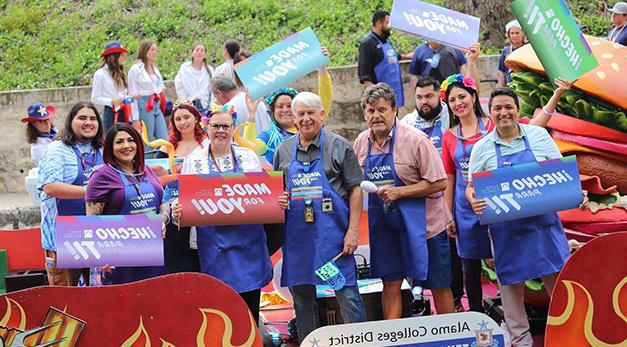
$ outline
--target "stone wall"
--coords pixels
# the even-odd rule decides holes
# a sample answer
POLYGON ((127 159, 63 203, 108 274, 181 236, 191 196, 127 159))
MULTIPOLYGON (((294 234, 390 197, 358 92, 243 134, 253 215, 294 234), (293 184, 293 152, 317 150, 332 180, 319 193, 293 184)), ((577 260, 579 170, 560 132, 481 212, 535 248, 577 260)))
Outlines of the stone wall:
MULTIPOLYGON (((0 162, 4 164, 0 168, 0 193, 11 192, 24 192, 24 178, 33 165, 30 156, 29 146, 26 142, 24 133, 25 125, 19 121, 25 116, 27 107, 31 104, 39 101, 56 106, 57 110, 57 116, 53 121, 56 126, 61 128, 64 119, 72 104, 78 101, 90 99, 91 87, 70 87, 68 88, 0 92, 0 128, 3 129, 4 139, 0 143, 0 162)), ((360 98, 364 88, 357 80, 357 70, 355 66, 329 68, 334 84, 334 101, 327 123, 327 128, 338 133, 352 140, 366 127, 359 103, 360 98)), ((498 56, 481 56, 479 60, 479 68, 482 75, 481 94, 486 97, 495 85, 498 60, 498 56)), ((413 91, 409 83, 409 78, 407 74, 408 62, 403 62, 402 67, 404 72, 405 94, 406 106, 398 112, 402 116, 414 110, 413 91)), ((313 73, 291 85, 298 90, 317 91, 317 74, 313 73)), ((167 81, 166 85, 168 98, 175 100, 173 81, 167 81)))

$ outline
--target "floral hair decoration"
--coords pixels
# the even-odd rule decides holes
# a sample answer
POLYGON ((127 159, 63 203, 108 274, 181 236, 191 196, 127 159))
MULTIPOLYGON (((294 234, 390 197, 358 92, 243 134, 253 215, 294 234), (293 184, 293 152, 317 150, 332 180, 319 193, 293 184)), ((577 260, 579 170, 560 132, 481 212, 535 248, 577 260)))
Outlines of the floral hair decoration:
POLYGON ((441 85, 440 92, 440 99, 446 102, 446 92, 450 85, 454 83, 460 83, 467 87, 472 89, 476 91, 476 84, 474 79, 470 76, 465 76, 461 74, 456 74, 450 76, 443 81, 441 85))
MULTIPOLYGON (((264 97, 264 102, 268 107, 272 107, 270 106, 275 103, 276 99, 281 95, 287 95, 293 98, 299 93, 294 89, 289 87, 283 87, 281 88, 276 90, 270 94, 264 97)), ((270 115, 270 111, 268 108, 268 112, 270 115)))
POLYGON ((233 118, 234 124, 237 125, 238 121, 238 116, 234 106, 229 104, 219 105, 213 103, 207 113, 203 115, 199 123, 199 124, 204 131, 207 129, 210 119, 214 114, 219 113, 226 112, 230 114, 233 118))

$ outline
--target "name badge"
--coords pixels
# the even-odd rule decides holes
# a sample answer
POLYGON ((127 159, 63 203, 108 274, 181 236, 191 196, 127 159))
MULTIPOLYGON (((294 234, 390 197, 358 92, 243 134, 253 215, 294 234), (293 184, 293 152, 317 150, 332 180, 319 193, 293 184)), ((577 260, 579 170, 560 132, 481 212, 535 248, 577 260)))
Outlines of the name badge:
POLYGON ((330 198, 326 198, 322 199, 322 212, 332 212, 333 210, 333 206, 332 199, 330 198))
POLYGON ((304 219, 306 223, 313 223, 314 221, 314 210, 312 206, 312 199, 308 198, 307 197, 304 201, 306 205, 304 211, 304 219))

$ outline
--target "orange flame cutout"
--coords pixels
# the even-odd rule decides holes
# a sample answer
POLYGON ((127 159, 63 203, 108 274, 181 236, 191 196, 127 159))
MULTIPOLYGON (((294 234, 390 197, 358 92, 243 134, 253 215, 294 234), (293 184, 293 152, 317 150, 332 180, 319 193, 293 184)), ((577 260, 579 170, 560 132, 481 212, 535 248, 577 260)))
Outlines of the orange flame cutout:
POLYGON ((221 311, 213 309, 201 309, 200 310, 203 316, 203 322, 197 336, 197 346, 200 347, 213 346, 236 347, 241 347, 262 346, 259 340, 255 321, 249 313, 251 329, 248 339, 241 345, 232 345, 231 340, 233 329, 232 322, 228 315, 221 311), (222 319, 220 320, 211 317, 212 314, 218 316, 222 319))
POLYGON ((140 315, 140 321, 137 329, 120 347, 150 347, 151 345, 150 338, 143 324, 143 319, 140 315))
MULTIPOLYGON (((600 340, 595 335, 592 327, 594 311, 594 303, 591 295, 586 288, 577 282, 564 280, 562 282, 566 288, 567 294, 567 303, 563 313, 558 316, 549 316, 546 324, 556 326, 566 325, 567 321, 570 321, 568 330, 574 333, 583 331, 586 341, 591 345, 597 347, 618 347, 627 345, 627 338, 616 344, 610 344, 600 340), (588 305, 575 305, 577 294, 575 290, 575 285, 579 291, 584 292, 588 305), (588 307, 585 313, 585 318, 582 317, 584 307, 588 307)), ((613 308, 615 312, 621 319, 627 323, 627 317, 621 310, 621 298, 623 305, 627 300, 626 296, 621 297, 621 290, 627 282, 627 276, 618 283, 614 289, 612 297, 613 308)))
POLYGON ((0 326, 11 328, 15 328, 21 330, 25 330, 26 326, 26 315, 23 308, 14 300, 8 297, 5 297, 7 308, 4 317, 0 321, 0 326), (18 314, 13 314, 14 309, 18 310, 18 314))

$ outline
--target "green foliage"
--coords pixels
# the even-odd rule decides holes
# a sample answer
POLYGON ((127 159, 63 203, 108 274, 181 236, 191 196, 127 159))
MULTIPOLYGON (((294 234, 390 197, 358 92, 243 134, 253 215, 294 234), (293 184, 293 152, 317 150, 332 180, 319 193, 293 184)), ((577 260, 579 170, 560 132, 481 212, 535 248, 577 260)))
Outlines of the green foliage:
MULTIPOLYGON (((378 8, 391 9, 392 0, 243 0, 233 1, 211 0, 194 1, 148 0, 143 1, 121 0, 74 1, 68 0, 26 0, 16 1, 0 0, 0 90, 64 87, 90 84, 92 75, 99 66, 98 56, 106 43, 119 39, 134 55, 141 39, 148 38, 158 42, 158 65, 165 79, 173 79, 181 63, 188 60, 192 45, 197 42, 205 43, 209 60, 214 66, 223 62, 221 45, 228 37, 240 40, 247 49, 254 53, 310 25, 332 54, 332 66, 356 64, 359 40, 369 31, 372 12, 378 8)), ((596 2, 577 0, 570 3, 580 13, 587 13, 579 18, 591 33, 599 35, 608 30, 609 16, 587 15, 598 12, 598 5, 593 12, 590 6, 596 2)), ((410 52, 421 42, 420 38, 395 31, 392 40, 400 52, 410 52)), ((484 53, 498 53, 501 47, 484 47, 484 53)), ((441 5, 443 0, 429 0, 441 5)))

